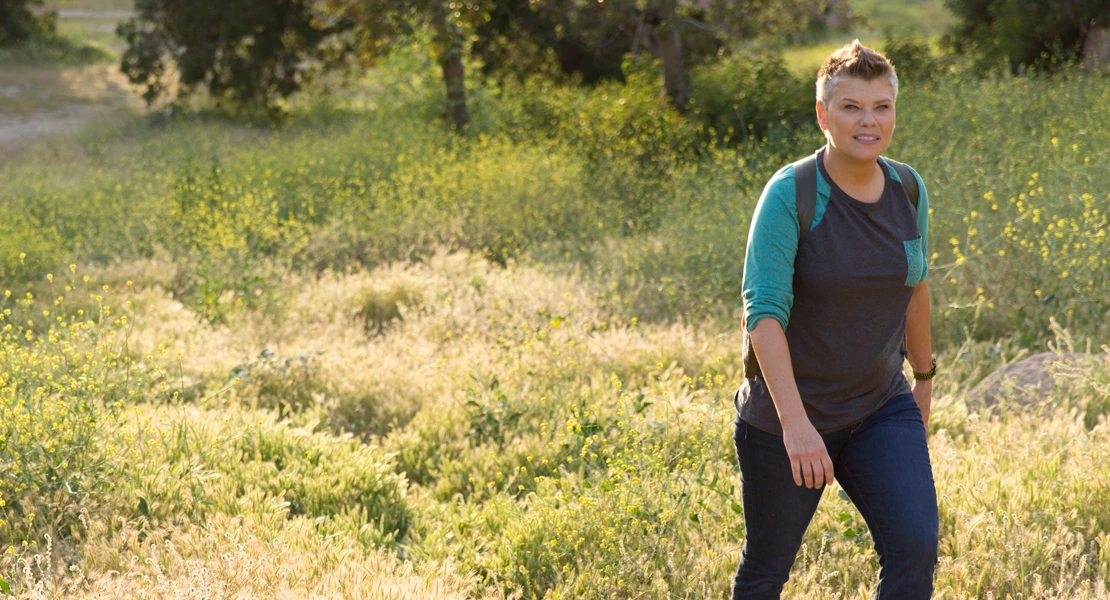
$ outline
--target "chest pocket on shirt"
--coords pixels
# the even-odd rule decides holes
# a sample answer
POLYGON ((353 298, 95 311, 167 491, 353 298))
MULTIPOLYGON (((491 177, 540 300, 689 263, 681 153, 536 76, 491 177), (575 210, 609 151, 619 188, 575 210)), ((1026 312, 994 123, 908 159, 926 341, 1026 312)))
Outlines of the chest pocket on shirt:
POLYGON ((919 237, 915 239, 904 241, 904 246, 907 262, 907 273, 905 282, 905 286, 914 287, 924 279, 925 273, 925 263, 922 248, 922 239, 919 237))

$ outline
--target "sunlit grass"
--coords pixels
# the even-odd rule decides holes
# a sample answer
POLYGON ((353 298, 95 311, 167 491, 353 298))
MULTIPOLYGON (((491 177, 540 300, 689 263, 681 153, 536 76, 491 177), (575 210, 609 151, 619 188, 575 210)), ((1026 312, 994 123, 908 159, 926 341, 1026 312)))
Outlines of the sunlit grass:
MULTIPOLYGON (((323 280, 289 279, 277 293, 290 301, 280 312, 248 314, 214 328, 154 287, 103 292, 87 306, 130 298, 129 320, 91 325, 101 337, 124 334, 128 343, 75 347, 137 391, 123 406, 92 398, 88 414, 100 424, 96 437, 66 447, 112 453, 105 469, 83 472, 81 501, 64 510, 67 496, 28 492, 19 482, 51 479, 6 471, 0 481, 12 545, 3 556, 0 576, 29 593, 40 587, 47 597, 72 585, 76 595, 121 591, 148 579, 162 598, 199 578, 214 589, 260 590, 269 585, 283 594, 344 594, 356 580, 343 561, 368 561, 366 569, 397 569, 385 554, 402 547, 416 570, 396 571, 394 592, 426 597, 436 576, 453 582, 440 593, 476 594, 480 587, 552 597, 724 597, 742 539, 739 488, 731 445, 731 390, 741 376, 735 336, 710 334, 702 326, 638 323, 612 313, 591 283, 536 267, 503 268, 467 255, 439 255, 425 265, 395 266, 323 280), (243 367, 260 347, 295 360, 268 371, 243 367), (369 326, 367 306, 390 319, 384 328, 369 326), (370 443, 335 437, 346 429, 370 443), (300 368, 296 356, 315 356, 300 368), (278 403, 260 408, 277 391, 278 403)), ((990 593, 1062 598, 1104 598, 1110 558, 1105 537, 1110 502, 1099 459, 1109 450, 1105 434, 1110 382, 1098 364, 1068 373, 1060 391, 1038 405, 992 420, 962 404, 962 382, 1006 358, 992 345, 971 343, 942 352, 931 445, 941 507, 941 561, 937 576, 938 597, 971 598, 990 593)), ((807 597, 868 597, 876 564, 862 520, 832 487, 810 529, 788 594, 807 597)), ((25 456, 34 436, 6 435, 6 451, 25 456)), ((30 373, 13 367, 8 389, 19 390, 30 373)), ((20 394, 5 395, 4 410, 19 410, 20 394)))
MULTIPOLYGON (((478 125, 469 137, 454 137, 410 107, 297 109, 284 125, 248 124, 211 116, 139 122, 0 170, 0 273, 4 281, 0 389, 0 578, 24 596, 171 595, 199 587, 217 595, 348 596, 368 590, 369 597, 725 598, 742 542, 739 485, 731 443, 731 393, 740 382, 739 290, 748 217, 768 176, 821 142, 814 129, 771 128, 767 139, 729 148, 713 143, 660 103, 652 80, 633 78, 627 86, 592 90, 521 88, 517 98, 476 97, 478 125)), ((1110 383, 1102 361, 1063 373, 1059 389, 1032 406, 991 413, 966 406, 964 393, 996 366, 1055 344, 1094 350, 1110 342, 1106 240, 1110 84, 1106 80, 1069 72, 1053 79, 953 80, 903 89, 893 156, 918 168, 930 190, 934 345, 940 364, 930 442, 942 506, 937 598, 1105 598, 1110 577, 1110 494, 1105 472, 1110 383)), ((808 533, 787 594, 802 598, 869 598, 877 565, 863 521, 833 487, 808 533)))
POLYGON ((947 7, 944 0, 908 0, 897 2, 878 0, 856 0, 851 3, 853 11, 867 18, 872 31, 881 34, 888 30, 900 35, 912 31, 930 37, 939 36, 957 23, 957 18, 947 7))

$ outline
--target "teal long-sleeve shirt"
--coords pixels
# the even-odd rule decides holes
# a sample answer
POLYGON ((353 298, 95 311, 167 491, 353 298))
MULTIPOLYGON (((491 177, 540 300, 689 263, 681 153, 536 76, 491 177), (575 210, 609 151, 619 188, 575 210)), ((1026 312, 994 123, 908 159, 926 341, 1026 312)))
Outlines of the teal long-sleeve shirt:
MULTIPOLYGON (((807 412, 818 431, 831 431, 864 418, 896 394, 910 391, 901 370, 906 308, 915 286, 927 276, 929 199, 926 187, 917 172, 910 170, 918 181, 919 197, 916 211, 907 197, 896 172, 883 162, 884 193, 876 203, 864 203, 850 197, 832 181, 818 156, 817 202, 810 230, 800 248, 793 165, 788 165, 776 173, 766 186, 755 209, 748 237, 743 283, 745 327, 750 332, 761 319, 774 318, 785 331, 796 380, 807 412)), ((760 429, 780 434, 781 430, 770 395, 761 377, 745 382, 737 401, 741 416, 760 429)))

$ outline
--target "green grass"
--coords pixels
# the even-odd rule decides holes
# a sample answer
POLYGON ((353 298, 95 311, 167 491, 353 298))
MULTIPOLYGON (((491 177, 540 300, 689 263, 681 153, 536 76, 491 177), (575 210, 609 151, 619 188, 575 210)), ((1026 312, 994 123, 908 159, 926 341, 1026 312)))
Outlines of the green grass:
MULTIPOLYGON (((852 40, 847 39, 843 41, 834 41, 806 46, 793 47, 786 49, 783 53, 785 61, 792 73, 807 80, 816 80, 817 72, 830 54, 852 40)), ((868 47, 878 47, 882 44, 880 39, 864 37, 859 40, 868 47)))
MULTIPOLYGON (((776 125, 763 138, 729 147, 659 102, 654 76, 585 91, 551 86, 471 90, 476 131, 458 138, 432 118, 440 101, 434 72, 395 63, 377 74, 375 93, 349 106, 335 99, 324 109, 305 98, 281 125, 249 124, 211 115, 147 119, 0 167, 0 275, 11 296, 0 300, 0 522, 0 576, 25 596, 171 596, 196 584, 243 595, 493 598, 724 598, 744 530, 731 436, 731 393, 740 382, 739 291, 749 215, 768 176, 821 142, 815 127, 776 125)), ((1041 403, 991 413, 967 406, 963 394, 996 366, 1052 345, 1096 349, 1110 342, 1108 236, 1108 80, 1070 72, 1056 77, 1002 80, 951 79, 903 88, 893 155, 921 171, 932 199, 930 283, 939 368, 930 440, 942 514, 936 598, 1107 598, 1110 579, 1110 494, 1105 484, 1110 383, 1101 361, 1068 371, 1041 403)), ((800 598, 869 598, 877 564, 861 517, 831 489, 809 531, 786 594, 800 598)))
POLYGON ((90 11, 133 11, 135 5, 134 0, 52 0, 47 3, 51 8, 77 10, 90 11))
POLYGON ((17 47, 0 49, 0 67, 9 66, 55 65, 74 66, 105 64, 114 62, 118 57, 103 44, 90 40, 81 32, 71 31, 69 27, 63 27, 60 35, 45 40, 34 39, 17 47))
POLYGON ((830 53, 854 39, 859 39, 863 44, 882 50, 887 37, 922 39, 933 48, 934 55, 939 55, 939 44, 942 35, 957 23, 956 18, 945 5, 943 0, 903 0, 892 2, 877 0, 858 0, 850 4, 854 12, 864 18, 864 23, 850 32, 831 34, 827 40, 807 45, 786 47, 783 51, 784 58, 792 73, 807 80, 815 79, 817 71, 830 53))
POLYGON ((907 0, 895 1, 873 0, 855 0, 851 4, 854 11, 867 19, 869 23, 869 31, 881 34, 887 31, 903 34, 912 32, 928 37, 939 36, 956 24, 956 18, 946 6, 944 0, 907 0))

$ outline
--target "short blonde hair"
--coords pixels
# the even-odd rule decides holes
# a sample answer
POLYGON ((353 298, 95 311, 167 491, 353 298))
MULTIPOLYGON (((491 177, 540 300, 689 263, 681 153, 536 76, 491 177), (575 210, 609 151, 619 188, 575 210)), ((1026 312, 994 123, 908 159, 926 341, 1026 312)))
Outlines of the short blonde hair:
POLYGON ((853 77, 869 81, 888 77, 893 90, 894 100, 898 96, 898 79, 894 67, 882 53, 862 45, 857 39, 830 54, 818 73, 816 83, 816 97, 823 105, 828 106, 838 81, 846 77, 853 77))

